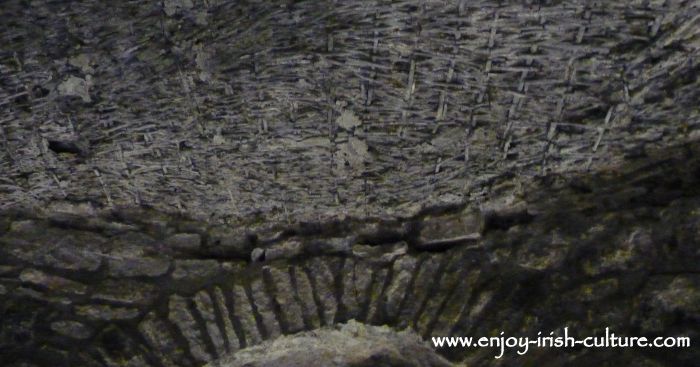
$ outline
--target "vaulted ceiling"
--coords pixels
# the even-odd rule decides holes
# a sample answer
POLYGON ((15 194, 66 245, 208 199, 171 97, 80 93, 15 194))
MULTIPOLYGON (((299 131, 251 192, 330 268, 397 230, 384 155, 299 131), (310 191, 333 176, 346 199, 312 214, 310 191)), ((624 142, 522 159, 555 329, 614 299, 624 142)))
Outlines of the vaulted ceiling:
POLYGON ((697 1, 420 1, 217 1, 167 0, 163 2, 41 1, 5 1, 0 11, 0 206, 50 206, 54 203, 81 202, 97 207, 142 205, 220 219, 256 216, 271 220, 364 215, 409 215, 423 205, 477 200, 489 194, 492 180, 510 176, 514 182, 553 172, 577 172, 615 166, 625 157, 642 155, 649 149, 700 138, 698 71, 700 12, 697 1))

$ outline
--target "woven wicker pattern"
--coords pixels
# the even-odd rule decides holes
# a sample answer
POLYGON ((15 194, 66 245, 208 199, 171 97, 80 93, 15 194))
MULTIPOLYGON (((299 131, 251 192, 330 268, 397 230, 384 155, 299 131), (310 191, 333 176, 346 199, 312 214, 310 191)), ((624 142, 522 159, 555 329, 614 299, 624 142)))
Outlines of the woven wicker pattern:
POLYGON ((555 172, 598 169, 654 146, 683 142, 700 137, 697 80, 700 19, 698 1, 586 1, 214 1, 168 0, 161 2, 37 2, 5 1, 0 12, 0 150, 0 206, 39 205, 56 201, 90 201, 94 206, 140 205, 223 218, 262 214, 271 219, 291 220, 314 216, 404 214, 423 204, 477 200, 488 192, 491 178, 508 174, 532 176, 555 172))

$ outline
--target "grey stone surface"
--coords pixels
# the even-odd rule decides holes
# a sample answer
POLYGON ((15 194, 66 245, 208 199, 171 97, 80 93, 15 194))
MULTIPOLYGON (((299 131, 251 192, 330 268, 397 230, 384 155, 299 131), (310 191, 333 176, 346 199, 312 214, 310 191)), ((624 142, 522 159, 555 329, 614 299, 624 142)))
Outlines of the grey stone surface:
POLYGON ((443 307, 451 296, 453 291, 463 277, 465 271, 464 266, 463 259, 458 256, 453 255, 448 259, 448 263, 443 270, 439 277, 433 285, 434 289, 431 296, 427 300, 427 302, 423 309, 421 314, 417 317, 416 329, 421 335, 426 336, 430 335, 435 323, 440 316, 443 307))
POLYGON ((92 79, 89 74, 86 79, 84 79, 72 76, 67 79, 58 85, 57 89, 59 94, 63 96, 76 96, 81 98, 85 102, 91 102, 89 87, 93 84, 92 79))
POLYGON ((96 271, 102 263, 101 249, 100 245, 104 240, 90 232, 77 233, 73 231, 61 231, 54 228, 47 228, 44 221, 22 221, 22 223, 12 223, 9 233, 15 235, 15 240, 6 242, 4 247, 6 251, 16 257, 40 266, 46 266, 58 269, 78 271, 96 271))
MULTIPOLYGON (((617 170, 574 177, 552 176, 522 183, 521 194, 500 195, 477 206, 435 208, 404 221, 379 218, 256 227, 247 230, 265 249, 293 241, 308 244, 356 237, 348 252, 291 254, 259 262, 204 253, 162 252, 161 257, 178 263, 182 276, 132 277, 111 275, 108 260, 95 270, 60 268, 46 265, 43 257, 33 255, 45 242, 47 235, 92 238, 124 222, 139 234, 113 234, 109 256, 120 254, 150 259, 153 244, 184 228, 200 227, 207 234, 210 223, 143 211, 111 212, 98 224, 80 227, 38 218, 36 212, 3 213, 9 231, 1 232, 0 262, 5 268, 1 281, 7 291, 0 298, 0 344, 14 358, 43 366, 49 357, 58 364, 96 366, 200 366, 232 352, 236 353, 296 331, 322 332, 322 327, 355 319, 363 323, 416 331, 424 340, 437 335, 492 335, 495 330, 526 335, 569 327, 580 335, 595 335, 603 324, 612 326, 617 335, 666 334, 699 337, 692 321, 697 319, 697 234, 700 230, 697 214, 700 195, 696 168, 700 151, 696 144, 631 159, 617 170), (438 249, 416 246, 420 237, 440 240, 463 230, 471 212, 483 216, 477 243, 456 242, 438 249), (81 353, 72 353, 68 346, 74 345, 80 339, 81 353), (28 245, 25 258, 13 255, 28 245), (422 231, 432 226, 443 230, 422 231)), ((647 355, 600 349, 570 353, 540 349, 519 357, 509 353, 501 363, 488 349, 440 348, 436 352, 457 364, 499 366, 505 363, 585 366, 600 358, 625 365, 691 365, 697 356, 693 349, 663 350, 647 355)))
POLYGON ((110 258, 107 262, 110 275, 114 277, 134 277, 139 276, 154 277, 164 275, 170 267, 170 262, 168 259, 148 258, 134 257, 136 258, 110 258))
POLYGON ((472 294, 479 278, 480 274, 480 270, 476 269, 461 274, 460 279, 443 301, 440 311, 435 313, 435 322, 431 327, 431 331, 429 335, 443 335, 452 334, 454 328, 460 322, 464 322, 469 325, 480 319, 483 313, 487 313, 489 304, 494 294, 488 290, 482 291, 474 301, 472 294))
POLYGON ((252 306, 251 301, 248 297, 243 287, 239 285, 233 285, 234 310, 234 314, 241 324, 247 347, 253 345, 260 343, 262 340, 261 332, 258 328, 252 306))
POLYGON ((255 248, 251 251, 251 255, 250 257, 251 261, 255 262, 259 262, 263 261, 266 257, 266 252, 264 249, 260 248, 255 248))
POLYGON ((1 14, 7 25, 0 33, 3 52, 0 56, 2 131, 3 208, 20 205, 42 207, 59 200, 90 202, 106 207, 140 206, 253 223, 259 215, 271 221, 312 220, 346 216, 404 216, 414 214, 422 207, 483 199, 492 178, 513 173, 529 178, 540 174, 602 169, 645 147, 687 142, 700 136, 697 109, 698 90, 694 63, 688 61, 697 51, 697 8, 693 2, 675 0, 599 2, 577 0, 538 3, 516 2, 505 4, 494 0, 433 2, 406 1, 397 6, 368 1, 319 4, 312 1, 292 3, 170 0, 158 3, 115 3, 104 9, 88 0, 76 4, 9 1, 1 14), (65 17, 80 19, 70 26, 63 24, 65 17))
POLYGON ((0 276, 5 276, 3 275, 9 274, 14 272, 19 268, 15 266, 1 265, 0 266, 0 276))
POLYGON ((82 305, 74 307, 76 315, 87 318, 91 320, 101 320, 105 321, 120 320, 126 320, 135 319, 140 313, 137 308, 119 307, 104 305, 82 305))
POLYGON ((404 299, 408 291, 408 287, 418 271, 417 267, 418 263, 415 257, 404 256, 395 261, 392 268, 392 278, 387 288, 382 301, 384 305, 386 314, 389 319, 395 318, 404 299))
POLYGON ((85 339, 89 338, 92 334, 92 330, 86 325, 76 321, 65 320, 63 321, 56 321, 52 322, 50 326, 52 330, 62 335, 75 339, 85 339))
POLYGON ((374 270, 371 265, 364 261, 357 261, 354 265, 351 282, 348 289, 343 293, 354 299, 358 307, 358 315, 362 317, 363 310, 367 304, 374 270))
POLYGON ((71 300, 67 297, 63 296, 51 296, 33 289, 19 286, 21 287, 14 288, 13 293, 22 298, 38 300, 52 304, 58 307, 63 306, 63 307, 67 306, 71 304, 71 300))
POLYGON ((19 279, 23 282, 40 286, 50 291, 64 293, 85 294, 87 290, 87 286, 77 282, 64 278, 47 274, 39 270, 33 269, 26 269, 19 275, 19 279))
POLYGON ((167 367, 174 366, 176 361, 183 365, 187 362, 183 360, 183 350, 178 347, 165 322, 157 317, 152 311, 142 320, 138 327, 139 331, 144 337, 146 341, 155 352, 158 358, 167 367))
POLYGON ((167 238, 164 242, 166 246, 176 249, 176 250, 193 251, 200 249, 201 243, 201 239, 199 235, 194 233, 179 233, 167 238))
POLYGON ((201 281, 205 281, 217 275, 221 270, 221 265, 219 262, 212 260, 176 260, 174 263, 174 269, 171 275, 173 279, 178 280, 201 281))
POLYGON ((360 291, 355 289, 354 281, 356 276, 355 271, 355 261, 352 259, 346 259, 341 272, 343 292, 341 296, 341 303, 345 309, 348 318, 355 319, 359 316, 360 308, 357 291, 360 291))
POLYGON ((228 352, 234 352, 238 350, 241 345, 232 322, 232 312, 227 305, 224 293, 220 288, 216 287, 214 290, 214 300, 219 311, 219 314, 222 320, 223 331, 228 352))
POLYGON ((419 245, 428 248, 438 248, 445 245, 464 243, 473 243, 480 238, 484 225, 484 217, 479 212, 471 211, 473 212, 460 213, 450 216, 441 216, 437 218, 426 218, 422 223, 421 233, 418 239, 419 245))
POLYGON ((126 280, 106 280, 98 285, 94 290, 92 294, 92 298, 97 300, 120 303, 131 305, 143 305, 148 304, 153 300, 156 295, 156 287, 152 284, 140 281, 126 280))
POLYGON ((371 322, 376 322, 379 318, 382 311, 382 305, 381 303, 387 277, 389 270, 385 268, 381 268, 374 272, 372 283, 367 316, 367 320, 371 322))
POLYGON ((268 275, 275 290, 274 295, 275 300, 280 310, 283 319, 286 325, 287 332, 292 333, 304 330, 304 324, 302 308, 296 297, 296 289, 293 285, 290 276, 288 268, 265 267, 264 272, 268 275))
POLYGON ((206 349, 203 336, 202 331, 198 326, 188 306, 188 300, 178 295, 170 296, 168 307, 168 318, 172 323, 176 325, 180 332, 188 342, 189 350, 194 358, 199 362, 204 363, 212 360, 213 358, 206 349))
POLYGON ((700 292, 697 287, 697 278, 686 276, 677 276, 668 284, 667 288, 656 292, 653 302, 655 306, 666 312, 681 312, 690 316, 695 317, 700 316, 700 292))
MULTIPOLYGON (((264 250, 264 258, 268 261, 283 258, 290 258, 298 256, 302 254, 304 250, 304 245, 301 241, 285 241, 280 243, 275 246, 264 250)), ((261 249, 256 248, 253 251, 251 256, 254 261, 258 261, 262 256, 261 249)))
POLYGON ((399 320, 398 327, 404 327, 411 326, 415 329, 415 322, 421 309, 427 300, 428 297, 439 278, 439 266, 446 256, 431 254, 421 264, 412 286, 407 291, 404 307, 400 310, 399 320))
MULTIPOLYGON (((587 336, 610 324, 620 334, 686 335, 697 341, 700 208, 698 77, 700 11, 696 1, 494 1, 279 1, 170 0, 159 2, 41 1, 5 0, 0 11, 0 366, 119 366, 198 367, 241 341, 248 347, 289 332, 358 319, 365 323, 414 328, 424 339, 439 333, 455 335, 493 335, 497 330, 530 335, 568 326, 587 336), (294 270, 289 278, 261 280, 262 266, 294 270)), ((589 366, 593 365, 694 366, 700 358, 696 348, 665 350, 544 350, 496 361, 490 351, 446 348, 436 351, 450 360, 472 366, 589 366)), ((401 365, 407 355, 388 348, 375 353, 401 365)), ((312 366, 314 354, 300 347, 288 354, 312 366)), ((304 346, 319 345, 304 336, 304 346)))
POLYGON ((333 285, 333 275, 326 262, 321 258, 314 258, 310 260, 310 263, 308 269, 312 284, 315 288, 315 292, 316 296, 319 301, 319 306, 321 311, 322 319, 324 325, 332 325, 335 321, 335 317, 338 310, 338 302, 335 296, 333 285))
POLYGON ((279 322, 278 317, 274 310, 274 306, 272 302, 272 296, 266 290, 263 280, 259 278, 251 280, 252 299, 258 314, 259 314, 263 325, 265 329, 267 338, 275 338, 281 335, 282 331, 279 322))
POLYGON ((296 291, 302 306, 303 314, 308 326, 312 328, 317 328, 321 326, 318 307, 314 298, 313 288, 310 280, 306 272, 300 267, 295 267, 292 269, 295 281, 297 287, 296 291))
POLYGON ((442 366, 447 367, 453 365, 437 354, 415 334, 408 332, 396 332, 387 327, 368 326, 352 321, 334 328, 324 328, 313 332, 282 337, 255 347, 244 349, 232 355, 207 365, 207 367, 243 367, 283 366, 294 367, 319 366, 381 366, 412 367, 425 366, 435 367, 442 366))
POLYGON ((218 356, 221 356, 225 351, 225 345, 224 336, 218 326, 213 301, 210 295, 205 291, 199 291, 193 298, 197 310, 204 321, 207 334, 215 349, 218 356))

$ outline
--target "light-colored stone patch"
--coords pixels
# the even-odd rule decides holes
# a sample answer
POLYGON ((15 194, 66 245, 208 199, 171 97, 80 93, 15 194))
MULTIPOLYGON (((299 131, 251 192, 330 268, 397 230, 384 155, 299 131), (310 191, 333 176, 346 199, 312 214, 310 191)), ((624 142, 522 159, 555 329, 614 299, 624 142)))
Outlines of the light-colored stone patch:
POLYGON ((338 154, 342 160, 342 165, 345 162, 349 163, 350 167, 355 170, 360 170, 364 168, 364 164, 370 160, 371 156, 370 157, 368 146, 366 142, 358 138, 352 136, 349 137, 347 142, 339 144, 338 148, 339 150, 338 154))
POLYGON ((72 57, 68 60, 69 64, 79 68, 86 74, 90 74, 94 73, 94 69, 92 66, 92 61, 91 57, 87 54, 80 54, 72 57))
POLYGON ((83 101, 87 103, 92 101, 90 95, 89 88, 93 85, 92 78, 89 74, 85 79, 73 76, 70 77, 60 84, 59 83, 58 90, 59 94, 63 96, 75 96, 80 97, 83 101))
POLYGON ((336 120, 337 125, 344 129, 350 131, 355 128, 362 125, 362 123, 358 117, 350 110, 344 110, 341 114, 336 120))

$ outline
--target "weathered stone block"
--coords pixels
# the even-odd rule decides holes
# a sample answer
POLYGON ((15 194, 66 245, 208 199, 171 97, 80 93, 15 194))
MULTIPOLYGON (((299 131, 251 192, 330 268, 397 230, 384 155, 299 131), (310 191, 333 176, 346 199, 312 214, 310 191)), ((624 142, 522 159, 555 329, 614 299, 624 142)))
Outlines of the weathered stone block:
POLYGON ((221 272, 221 266, 216 260, 175 260, 174 263, 175 268, 171 275, 174 280, 203 281, 214 277, 221 272))
POLYGON ((85 339, 89 338, 92 334, 92 330, 86 325, 76 321, 66 320, 64 321, 58 321, 52 322, 50 326, 52 330, 62 335, 75 339, 85 339))
POLYGON ((116 320, 127 320, 136 318, 139 314, 139 310, 135 308, 110 306, 106 305, 81 305, 79 306, 75 306, 75 311, 76 315, 87 318, 91 320, 109 321, 116 320))
POLYGON ((434 217, 425 217, 420 224, 420 234, 417 242, 417 246, 422 249, 441 249, 452 245, 464 243, 471 243, 480 239, 484 224, 483 216, 479 213, 466 211, 466 212, 434 217))
POLYGON ((132 305, 142 305, 149 304, 156 295, 156 289, 153 284, 130 280, 122 279, 124 280, 107 280, 102 282, 93 290, 92 298, 103 301, 120 303, 132 305))
POLYGON ((48 290, 55 292, 77 294, 85 294, 87 290, 87 286, 77 282, 64 278, 47 274, 41 271, 34 269, 26 269, 20 274, 19 279, 23 282, 28 283, 44 287, 48 290))
POLYGON ((200 249, 201 245, 201 238, 199 234, 193 233, 180 233, 173 235, 164 240, 165 245, 170 248, 180 251, 196 251, 200 249))
POLYGON ((234 285, 233 288, 234 309, 233 311, 236 318, 240 321, 244 334, 246 346, 251 346, 260 343, 262 339, 261 333, 257 326, 252 306, 252 302, 248 297, 243 287, 239 285, 234 285))
POLYGON ((109 275, 115 277, 135 277, 139 276, 154 277, 164 275, 168 270, 170 266, 170 261, 166 259, 134 257, 132 258, 110 258, 107 263, 109 275))
POLYGON ((295 298, 296 289, 294 288, 289 274, 288 269, 280 269, 273 267, 265 267, 264 271, 271 282, 275 290, 275 299, 279 307, 287 328, 287 332, 292 333, 300 331, 304 329, 304 322, 301 307, 295 298))
POLYGON ((208 362, 214 358, 207 352, 202 333, 189 309, 187 300, 180 296, 175 295, 170 297, 169 304, 169 312, 168 316, 169 320, 175 324, 188 342, 190 351, 194 358, 201 362, 208 362))

